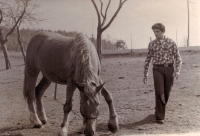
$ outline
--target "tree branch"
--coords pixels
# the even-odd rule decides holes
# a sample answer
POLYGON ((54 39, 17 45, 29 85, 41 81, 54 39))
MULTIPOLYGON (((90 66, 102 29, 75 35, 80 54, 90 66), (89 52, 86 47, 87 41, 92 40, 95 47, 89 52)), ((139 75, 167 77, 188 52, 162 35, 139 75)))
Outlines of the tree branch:
POLYGON ((115 13, 107 25, 101 29, 103 31, 107 29, 113 21, 117 15, 120 10, 122 6, 127 0, 121 1, 123 0, 120 0, 118 9, 117 9, 115 13))
POLYGON ((32 13, 33 11, 34 10, 40 6, 38 5, 36 5, 36 4, 32 6, 31 9, 30 8, 28 12, 27 10, 23 17, 23 24, 24 22, 31 23, 35 22, 38 23, 40 21, 44 21, 42 19, 38 19, 35 17, 38 17, 40 13, 32 13))
POLYGON ((1 8, 0 10, 0 24, 1 24, 3 20, 3 16, 1 8))
POLYGON ((102 28, 105 23, 107 16, 107 12, 111 2, 111 0, 109 0, 109 2, 106 8, 105 13, 102 24, 101 25, 102 28))
POLYGON ((26 11, 26 10, 29 0, 27 0, 27 1, 22 4, 24 4, 24 8, 21 14, 15 23, 12 28, 7 34, 5 38, 6 39, 7 39, 9 35, 13 33, 14 30, 20 21, 23 17, 26 11))
POLYGON ((120 1, 122 5, 128 0, 124 0, 122 3, 121 0, 120 1))
POLYGON ((95 8, 98 18, 98 26, 102 25, 101 24, 101 21, 100 14, 97 7, 96 2, 95 4, 94 0, 91 0, 95 8))
POLYGON ((102 11, 103 9, 103 2, 100 0, 99 0, 101 4, 100 12, 102 17, 104 18, 106 16, 104 16, 102 11))
MULTIPOLYGON (((20 37, 20 33, 19 28, 21 24, 21 20, 17 26, 16 25, 18 36, 18 42, 19 42, 21 38, 20 37)), ((15 23, 17 23, 16 19, 14 18, 15 23)))

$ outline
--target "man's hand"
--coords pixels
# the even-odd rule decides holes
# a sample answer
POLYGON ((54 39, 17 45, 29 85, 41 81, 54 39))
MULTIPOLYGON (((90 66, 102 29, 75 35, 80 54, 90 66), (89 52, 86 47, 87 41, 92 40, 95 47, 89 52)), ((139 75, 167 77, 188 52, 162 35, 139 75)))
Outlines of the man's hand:
POLYGON ((173 76, 177 81, 179 75, 181 75, 177 72, 175 72, 174 71, 173 76))
POLYGON ((143 81, 145 85, 147 82, 147 76, 144 76, 143 81))

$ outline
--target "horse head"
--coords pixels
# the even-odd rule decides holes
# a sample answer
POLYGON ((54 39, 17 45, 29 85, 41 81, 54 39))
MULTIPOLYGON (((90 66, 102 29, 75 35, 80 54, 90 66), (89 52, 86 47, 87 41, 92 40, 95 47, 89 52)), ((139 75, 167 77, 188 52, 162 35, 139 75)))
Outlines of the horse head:
POLYGON ((91 81, 87 81, 87 82, 80 83, 76 83, 78 88, 80 91, 81 92, 80 109, 81 114, 84 119, 84 134, 87 136, 93 136, 95 132, 96 128, 96 120, 99 114, 99 103, 100 105, 99 95, 98 95, 100 91, 105 83, 98 86, 97 85, 95 82, 91 81))

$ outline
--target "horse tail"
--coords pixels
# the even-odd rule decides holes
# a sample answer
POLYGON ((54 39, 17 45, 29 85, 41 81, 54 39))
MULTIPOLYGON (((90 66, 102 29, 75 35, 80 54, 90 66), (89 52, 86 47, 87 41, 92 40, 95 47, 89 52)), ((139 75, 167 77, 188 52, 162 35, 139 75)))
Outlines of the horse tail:
MULTIPOLYGON (((29 64, 30 63, 26 64, 24 72, 24 76, 23 91, 23 95, 25 100, 29 99, 33 99, 31 100, 35 101, 35 88, 37 80, 37 78, 39 74, 40 70, 35 67, 30 66, 29 64)), ((27 60, 26 62, 28 62, 27 60)))
POLYGON ((23 89, 23 95, 25 100, 27 100, 28 96, 29 96, 29 92, 27 88, 27 81, 26 83, 27 79, 27 71, 26 73, 27 69, 26 71, 26 65, 24 71, 24 76, 23 89))
POLYGON ((34 37, 37 37, 35 36, 33 36, 29 42, 27 48, 26 56, 25 61, 24 75, 23 88, 23 95, 25 100, 27 100, 29 96, 28 81, 27 82, 28 78, 28 71, 27 73, 28 69, 28 66, 26 65, 29 65, 30 57, 28 57, 32 55, 31 54, 30 50, 32 50, 30 48, 33 44, 34 42, 33 41, 34 37))
POLYGON ((37 54, 38 44, 39 46, 42 40, 37 38, 39 37, 37 35, 33 36, 28 45, 26 54, 25 65, 24 74, 23 91, 23 95, 25 100, 29 99, 30 98, 34 100, 35 100, 35 94, 34 92, 37 79, 39 72, 39 71, 36 67, 36 60, 35 62, 37 54))

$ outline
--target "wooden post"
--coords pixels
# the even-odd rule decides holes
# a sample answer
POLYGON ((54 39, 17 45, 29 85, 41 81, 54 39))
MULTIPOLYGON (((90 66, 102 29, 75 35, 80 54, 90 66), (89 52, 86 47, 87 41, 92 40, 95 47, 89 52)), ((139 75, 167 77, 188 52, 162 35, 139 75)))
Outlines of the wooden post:
POLYGON ((56 100, 57 88, 57 84, 56 82, 55 86, 54 99, 55 100, 56 100))

